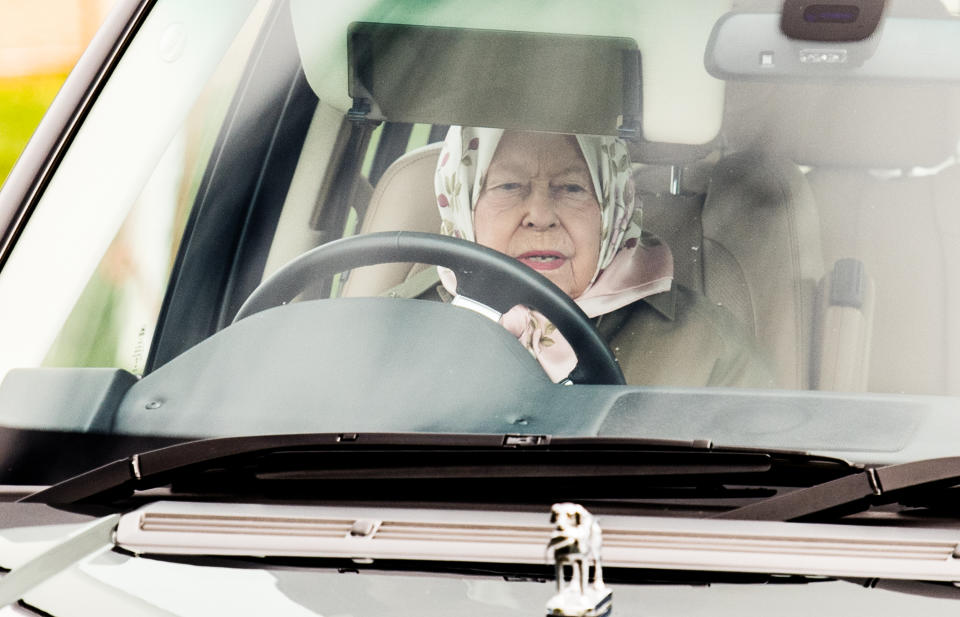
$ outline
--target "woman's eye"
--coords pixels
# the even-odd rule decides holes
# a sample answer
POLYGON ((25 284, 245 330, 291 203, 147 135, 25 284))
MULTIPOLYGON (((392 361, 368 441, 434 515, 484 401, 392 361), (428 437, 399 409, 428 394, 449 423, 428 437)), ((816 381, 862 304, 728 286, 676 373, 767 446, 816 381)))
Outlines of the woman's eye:
POLYGON ((514 191, 518 190, 523 186, 518 182, 505 182, 507 183, 502 183, 494 187, 496 190, 507 191, 514 191))
POLYGON ((577 183, 564 183, 555 189, 559 195, 561 195, 566 198, 580 201, 589 199, 593 194, 584 185, 577 183))

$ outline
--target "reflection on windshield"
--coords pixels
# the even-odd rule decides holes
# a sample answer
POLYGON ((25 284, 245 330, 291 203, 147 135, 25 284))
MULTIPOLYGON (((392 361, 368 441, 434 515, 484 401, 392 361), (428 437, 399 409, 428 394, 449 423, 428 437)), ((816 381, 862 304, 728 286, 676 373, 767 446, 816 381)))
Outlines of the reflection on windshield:
MULTIPOLYGON (((0 275, 0 375, 13 375, 0 390, 0 420, 12 425, 201 436, 269 431, 392 430, 636 435, 851 453, 893 461, 925 439, 941 454, 960 392, 960 330, 955 323, 960 292, 960 165, 960 98, 948 35, 957 27, 956 2, 890 3, 878 34, 858 44, 784 38, 777 13, 722 0, 692 7, 662 0, 617 0, 604 12, 567 0, 550 12, 498 0, 491 4, 363 2, 221 3, 204 8, 171 0, 158 2, 58 162, 0 275), (584 313, 560 329, 541 307, 519 300, 496 312, 496 329, 441 312, 464 304, 456 273, 423 252, 389 264, 337 263, 337 272, 314 270, 266 311, 233 323, 246 299, 301 258, 345 238, 399 231, 446 236, 496 250, 552 283, 555 301, 575 304, 584 313), (629 390, 572 388, 558 395, 551 384, 592 385, 580 376, 596 367, 623 374, 629 390), (172 47, 158 57, 148 40, 175 40, 186 23, 203 47, 172 47), (610 348, 588 367, 584 330, 610 348), (94 366, 130 371, 119 378, 75 370, 94 366), (52 392, 42 413, 25 392, 52 392), (906 36, 930 45, 901 45, 891 61, 892 44, 906 36), (132 122, 147 103, 155 123, 132 122), (70 368, 55 378, 37 367, 70 368), (207 412, 229 402, 232 415, 207 412), (60 402, 76 399, 72 416, 60 402)), ((496 288, 506 298, 523 297, 532 285, 497 275, 496 288)))

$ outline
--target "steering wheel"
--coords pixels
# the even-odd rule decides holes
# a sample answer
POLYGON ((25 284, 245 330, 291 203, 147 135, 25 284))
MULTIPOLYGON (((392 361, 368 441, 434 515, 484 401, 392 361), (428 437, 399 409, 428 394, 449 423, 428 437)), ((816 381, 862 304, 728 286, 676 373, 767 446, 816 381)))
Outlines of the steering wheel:
POLYGON ((582 310, 559 288, 540 274, 516 260, 494 250, 472 242, 434 234, 401 231, 375 233, 344 238, 322 245, 295 258, 260 284, 245 301, 234 318, 235 322, 260 311, 289 302, 313 282, 330 278, 336 274, 353 268, 384 263, 411 262, 444 266, 455 272, 461 304, 480 304, 481 312, 495 319, 519 303, 541 312, 561 331, 576 353, 579 362, 568 378, 572 383, 625 385, 624 376, 611 351, 582 310))

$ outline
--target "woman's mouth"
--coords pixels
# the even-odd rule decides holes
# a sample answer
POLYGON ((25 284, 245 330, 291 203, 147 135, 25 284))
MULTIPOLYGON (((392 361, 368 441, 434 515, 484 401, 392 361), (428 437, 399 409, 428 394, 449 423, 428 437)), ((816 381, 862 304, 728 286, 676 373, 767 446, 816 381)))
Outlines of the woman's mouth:
POLYGON ((555 251, 529 251, 516 257, 516 259, 528 266, 536 270, 553 270, 558 268, 565 264, 568 259, 562 254, 555 251))

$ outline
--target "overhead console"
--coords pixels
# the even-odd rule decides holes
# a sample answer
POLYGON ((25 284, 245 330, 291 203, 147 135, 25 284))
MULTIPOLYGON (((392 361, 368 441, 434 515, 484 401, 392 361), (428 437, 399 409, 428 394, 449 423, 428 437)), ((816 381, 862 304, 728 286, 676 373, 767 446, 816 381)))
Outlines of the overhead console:
POLYGON ((877 0, 824 4, 788 0, 762 9, 729 12, 716 22, 705 52, 705 65, 710 74, 723 80, 777 81, 844 80, 926 82, 960 82, 960 62, 931 62, 931 58, 960 58, 960 20, 948 14, 941 3, 934 1, 892 3, 887 9, 877 0))

